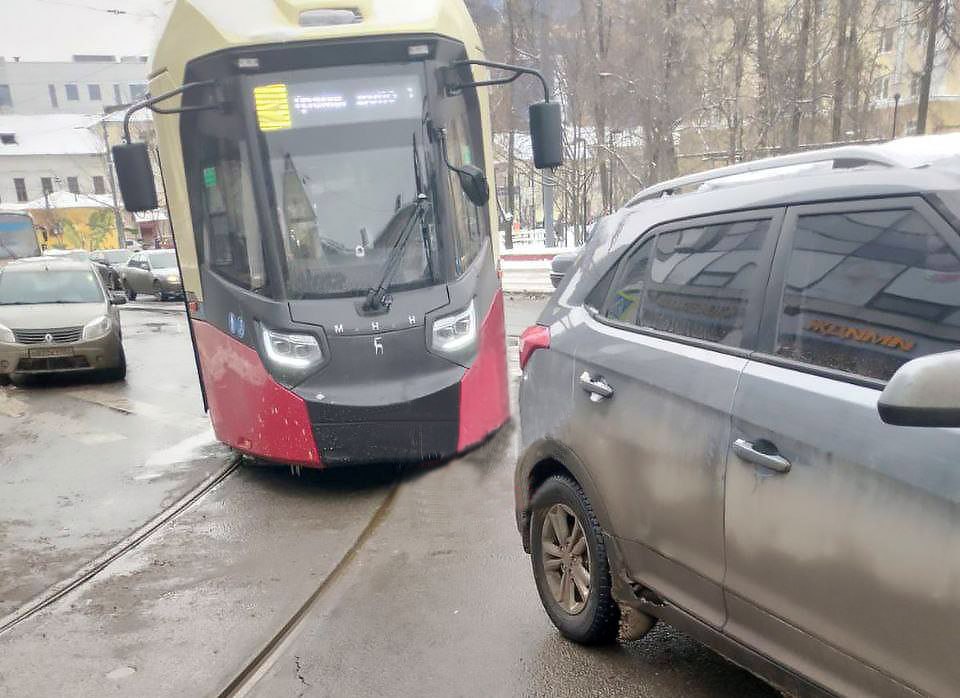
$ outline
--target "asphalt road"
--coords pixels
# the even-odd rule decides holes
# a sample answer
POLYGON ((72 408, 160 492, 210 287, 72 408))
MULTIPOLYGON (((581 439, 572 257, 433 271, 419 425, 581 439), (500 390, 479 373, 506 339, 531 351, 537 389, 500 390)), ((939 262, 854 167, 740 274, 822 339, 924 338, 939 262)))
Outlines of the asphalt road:
MULTIPOLYGON (((541 609, 513 521, 512 477, 517 430, 511 425, 482 448, 442 467, 405 472, 362 470, 292 476, 288 470, 241 467, 174 520, 84 584, 0 636, 0 696, 218 695, 294 616, 299 618, 247 687, 257 696, 615 696, 773 696, 771 689, 679 633, 662 626, 641 642, 589 651, 561 640, 541 609)), ((127 310, 124 319, 131 369, 127 385, 39 384, 0 390, 0 599, 0 614, 12 611, 146 521, 225 464, 229 454, 211 442, 200 412, 193 365, 181 315, 127 310)), ((508 301, 508 334, 515 336, 535 320, 543 301, 512 297, 508 301)))

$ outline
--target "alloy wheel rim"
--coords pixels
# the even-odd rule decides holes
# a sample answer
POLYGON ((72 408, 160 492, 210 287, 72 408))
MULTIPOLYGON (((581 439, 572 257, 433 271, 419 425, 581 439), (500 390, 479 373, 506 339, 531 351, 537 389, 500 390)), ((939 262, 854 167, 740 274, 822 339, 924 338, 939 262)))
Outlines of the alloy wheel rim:
POLYGON ((566 505, 557 503, 547 511, 541 533, 541 557, 546 580, 553 598, 567 614, 576 615, 583 611, 587 604, 590 594, 590 578, 591 564, 590 553, 583 527, 575 513, 566 505))

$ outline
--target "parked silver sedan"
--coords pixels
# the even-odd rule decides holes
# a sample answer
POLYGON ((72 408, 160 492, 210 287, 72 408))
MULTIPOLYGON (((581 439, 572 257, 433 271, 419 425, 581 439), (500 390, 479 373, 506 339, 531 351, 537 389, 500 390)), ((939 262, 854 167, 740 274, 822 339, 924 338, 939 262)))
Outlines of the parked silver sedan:
POLYGON ((755 162, 659 184, 602 223, 535 325, 525 332, 520 343, 522 452, 516 473, 517 521, 543 607, 562 634, 579 643, 598 643, 643 636, 658 619, 671 623, 794 695, 887 696, 956 696, 960 685, 960 461, 960 420, 960 142, 915 140, 888 146, 846 148, 755 162), (923 150, 940 153, 924 162, 913 156, 923 150))
POLYGON ((123 288, 129 300, 135 300, 139 294, 150 294, 161 300, 183 297, 183 288, 175 250, 149 250, 135 253, 120 271, 123 288))
POLYGON ((125 297, 108 295, 92 263, 38 258, 14 263, 0 271, 0 385, 9 383, 11 376, 18 375, 97 371, 112 380, 124 380, 126 373, 126 362, 122 344, 120 317, 116 305, 125 302, 125 297))

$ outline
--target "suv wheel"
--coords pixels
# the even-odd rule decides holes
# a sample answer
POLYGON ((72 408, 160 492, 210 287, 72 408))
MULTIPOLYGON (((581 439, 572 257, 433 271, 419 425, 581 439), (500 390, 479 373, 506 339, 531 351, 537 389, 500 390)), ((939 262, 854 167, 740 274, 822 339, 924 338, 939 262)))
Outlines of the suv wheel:
POLYGON ((11 384, 11 378, 9 374, 0 374, 0 386, 7 386, 11 384))
POLYGON ((153 294, 157 300, 161 301, 165 301, 166 297, 162 290, 162 287, 159 281, 155 281, 153 285, 153 294))
POLYGON ((538 489, 532 501, 531 539, 533 572, 543 606, 554 624, 565 637, 582 644, 605 644, 617 640, 620 617, 619 605, 612 599, 610 571, 601 530, 589 500, 576 482, 565 476, 552 476, 538 489))
POLYGON ((124 289, 128 300, 132 302, 136 300, 138 294, 134 291, 124 282, 124 289))

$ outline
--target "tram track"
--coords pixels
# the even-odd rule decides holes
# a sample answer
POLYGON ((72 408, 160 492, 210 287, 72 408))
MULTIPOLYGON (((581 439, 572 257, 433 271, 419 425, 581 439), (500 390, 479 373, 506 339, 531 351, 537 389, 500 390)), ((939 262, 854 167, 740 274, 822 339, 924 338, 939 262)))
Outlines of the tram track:
POLYGON ((267 642, 260 650, 217 695, 220 698, 241 698, 248 695, 271 668, 297 635, 310 612, 315 609, 329 589, 342 577, 368 541, 372 537, 389 514, 402 483, 397 481, 391 488, 353 544, 332 570, 289 619, 267 642))
POLYGON ((91 581, 111 564, 130 552, 140 547, 165 526, 236 472, 242 461, 239 456, 231 458, 221 469, 211 475, 150 520, 78 570, 71 576, 53 585, 17 609, 0 619, 0 637, 50 606, 71 592, 91 581))

